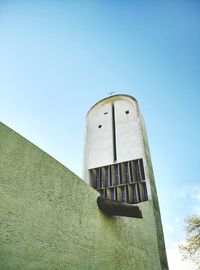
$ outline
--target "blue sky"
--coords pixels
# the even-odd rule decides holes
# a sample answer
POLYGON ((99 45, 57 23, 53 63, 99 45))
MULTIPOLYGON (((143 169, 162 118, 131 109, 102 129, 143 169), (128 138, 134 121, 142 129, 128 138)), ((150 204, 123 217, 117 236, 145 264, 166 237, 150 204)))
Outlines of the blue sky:
POLYGON ((146 123, 160 204, 170 267, 171 270, 195 269, 191 264, 181 262, 177 247, 178 243, 184 241, 184 218, 193 212, 200 213, 200 169, 199 162, 200 150, 199 146, 200 136, 200 15, 200 1, 194 1, 97 1, 22 1, 0 0, 0 117, 3 122, 43 149, 76 173, 81 177, 85 115, 92 105, 101 99, 106 97, 111 90, 118 94, 123 93, 133 95, 138 101, 146 123))

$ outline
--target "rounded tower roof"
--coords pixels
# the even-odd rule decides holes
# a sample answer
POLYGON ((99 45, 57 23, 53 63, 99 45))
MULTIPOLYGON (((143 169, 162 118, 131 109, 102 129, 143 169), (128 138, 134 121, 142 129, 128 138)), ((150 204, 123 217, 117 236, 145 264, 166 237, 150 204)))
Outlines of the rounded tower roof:
POLYGON ((103 99, 94 104, 87 113, 86 116, 87 118, 87 116, 93 108, 94 108, 102 103, 103 104, 110 103, 108 102, 114 101, 118 99, 121 99, 128 98, 132 100, 138 104, 138 101, 132 96, 124 94, 115 94, 117 95, 110 96, 103 99))

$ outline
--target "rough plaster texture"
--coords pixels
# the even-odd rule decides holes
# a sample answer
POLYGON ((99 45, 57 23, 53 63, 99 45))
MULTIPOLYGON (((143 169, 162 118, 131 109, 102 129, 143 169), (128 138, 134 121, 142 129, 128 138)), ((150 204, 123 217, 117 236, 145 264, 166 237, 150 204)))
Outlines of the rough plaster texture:
POLYGON ((143 219, 136 219, 124 217, 108 217, 101 213, 96 204, 98 193, 76 175, 47 154, 4 125, 0 123, 0 269, 7 270, 46 270, 66 269, 75 270, 130 270, 156 270, 161 269, 158 251, 157 239, 153 214, 152 202, 145 202, 138 204, 143 214, 143 219))

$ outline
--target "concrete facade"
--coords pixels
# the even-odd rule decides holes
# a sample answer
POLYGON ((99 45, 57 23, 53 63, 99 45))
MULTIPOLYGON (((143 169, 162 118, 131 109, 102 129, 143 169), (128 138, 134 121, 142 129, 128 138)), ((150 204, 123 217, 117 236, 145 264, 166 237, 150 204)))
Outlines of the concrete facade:
POLYGON ((83 169, 83 178, 89 183, 88 169, 90 169, 120 162, 138 159, 144 157, 144 154, 142 142, 141 128, 140 113, 137 101, 133 98, 125 95, 117 95, 103 100, 97 103, 88 113, 86 119, 85 144, 84 148, 83 169), (115 119, 116 153, 117 157, 115 161, 113 155, 114 142, 113 138, 112 109, 113 104, 114 106, 115 119))
MULTIPOLYGON (((157 242, 155 248, 160 261, 160 267, 157 266, 157 269, 168 269, 167 259, 159 207, 154 177, 145 126, 137 101, 133 97, 125 95, 115 95, 100 101, 91 108, 86 117, 86 124, 83 166, 83 179, 95 189, 99 191, 102 197, 116 201, 140 205, 147 205, 152 210, 148 213, 148 217, 154 219, 154 223, 155 233, 154 237, 157 242), (141 176, 137 176, 139 168, 141 166, 141 176), (134 170, 134 166, 139 167, 134 170)), ((145 225, 141 224, 141 229, 146 230, 145 225)))

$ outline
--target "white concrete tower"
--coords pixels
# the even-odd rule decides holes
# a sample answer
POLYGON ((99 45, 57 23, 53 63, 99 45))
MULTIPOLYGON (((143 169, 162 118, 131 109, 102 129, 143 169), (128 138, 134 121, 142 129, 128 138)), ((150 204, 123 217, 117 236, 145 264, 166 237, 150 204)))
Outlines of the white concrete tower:
POLYGON ((104 99, 95 104, 89 111, 86 117, 86 126, 84 152, 83 169, 83 179, 99 192, 103 198, 129 204, 146 205, 153 211, 148 214, 154 216, 156 235, 160 259, 161 269, 168 269, 160 213, 153 172, 145 127, 143 119, 136 99, 127 95, 115 95, 104 99))

